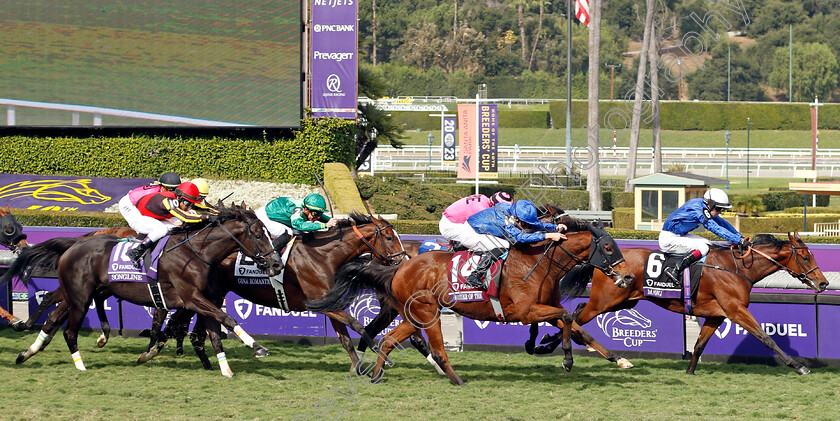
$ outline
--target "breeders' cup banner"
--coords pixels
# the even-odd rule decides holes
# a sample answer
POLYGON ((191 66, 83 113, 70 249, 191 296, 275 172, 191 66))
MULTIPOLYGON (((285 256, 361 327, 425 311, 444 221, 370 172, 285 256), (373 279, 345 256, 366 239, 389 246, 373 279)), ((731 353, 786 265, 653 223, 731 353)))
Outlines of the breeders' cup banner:
POLYGON ((334 117, 350 119, 357 119, 357 23, 358 9, 357 0, 312 0, 311 50, 310 55, 311 89, 311 109, 314 117, 334 117))
POLYGON ((443 140, 442 144, 443 150, 443 162, 456 162, 456 140, 457 120, 453 117, 447 117, 443 119, 443 140))
POLYGON ((41 210, 66 211, 103 211, 115 204, 131 189, 148 184, 155 179, 78 177, 5 174, 0 174, 0 202, 8 204, 11 208, 41 210))
MULTIPOLYGON (((649 302, 640 302, 632 309, 625 309, 600 315, 585 325, 584 329, 596 340, 610 350, 619 351, 644 351, 648 352, 683 353, 683 316, 663 309, 649 302)), ((506 324, 500 322, 480 321, 464 318, 464 344, 514 345, 524 345, 529 335, 529 328, 518 323, 506 324)), ((546 323, 541 323, 537 342, 538 344, 543 334, 554 334, 560 330, 546 323)), ((589 299, 576 298, 562 303, 564 308, 574 309, 580 303, 589 299)), ((573 343, 577 349, 581 347, 573 343)))
POLYGON ((458 104, 458 129, 460 141, 457 178, 475 178, 477 169, 486 177, 492 178, 497 176, 498 157, 498 106, 494 104, 483 104, 479 106, 478 115, 476 115, 476 104, 458 104))

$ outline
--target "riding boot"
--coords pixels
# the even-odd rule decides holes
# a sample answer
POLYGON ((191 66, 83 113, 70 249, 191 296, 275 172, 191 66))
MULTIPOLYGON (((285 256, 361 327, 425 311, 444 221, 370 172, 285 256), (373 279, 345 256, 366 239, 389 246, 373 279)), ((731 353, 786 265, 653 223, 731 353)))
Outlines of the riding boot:
POLYGON ((136 268, 140 269, 140 261, 146 250, 150 249, 153 243, 152 241, 147 238, 145 238, 138 246, 128 251, 126 255, 133 263, 136 268))
POLYGON ((482 256, 473 272, 465 280, 467 284, 474 288, 482 290, 486 289, 485 283, 482 280, 491 266, 504 254, 505 250, 500 248, 496 248, 486 252, 482 256))
POLYGON ((284 232, 272 241, 272 244, 277 253, 282 255, 283 250, 284 248, 292 238, 292 234, 288 233, 289 232, 284 232))
POLYGON ((694 250, 688 253, 687 253, 680 259, 675 267, 669 267, 665 269, 665 273, 670 279, 678 284, 682 283, 678 278, 682 273, 685 268, 689 266, 693 263, 697 261, 701 256, 700 251, 694 250))

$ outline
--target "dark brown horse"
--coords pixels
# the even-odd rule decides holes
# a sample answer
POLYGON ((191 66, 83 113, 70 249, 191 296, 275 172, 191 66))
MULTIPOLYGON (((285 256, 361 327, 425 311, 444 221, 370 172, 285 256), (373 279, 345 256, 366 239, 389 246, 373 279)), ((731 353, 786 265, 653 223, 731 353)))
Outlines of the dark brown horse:
MULTIPOLYGON (((695 346, 691 361, 686 373, 693 374, 704 348, 716 329, 728 318, 741 326, 778 355, 783 363, 793 368, 800 374, 806 374, 810 371, 784 353, 770 336, 766 334, 747 308, 750 302, 750 290, 755 283, 778 270, 785 270, 818 293, 824 291, 828 285, 828 281, 818 267, 813 255, 797 233, 788 233, 788 242, 766 234, 757 235, 751 249, 741 256, 736 249, 713 246, 707 257, 694 301, 692 315, 706 318, 695 346)), ((647 258, 652 250, 644 248, 629 248, 622 251, 636 279, 629 288, 617 288, 610 279, 599 273, 594 273, 589 301, 578 306, 574 313, 576 322, 583 325, 602 313, 634 307, 640 300, 648 300, 661 307, 673 312, 687 314, 683 300, 645 297, 643 291, 643 274, 647 258)), ((561 283, 561 294, 572 296, 580 295, 586 287, 586 280, 573 283, 561 283)))
MULTIPOLYGON (((215 286, 208 281, 210 270, 234 251, 240 250, 273 276, 280 266, 265 227, 252 211, 235 206, 231 208, 221 207, 217 218, 208 223, 176 228, 166 244, 167 252, 162 255, 158 267, 160 293, 170 308, 188 308, 216 321, 236 333, 246 346, 254 349, 257 357, 267 356, 267 350, 258 344, 229 316, 220 310, 204 293, 214 291, 215 286)), ((76 341, 81 322, 95 294, 111 294, 138 305, 155 306, 147 284, 139 282, 108 282, 109 254, 120 240, 114 236, 100 235, 81 241, 74 240, 73 245, 61 253, 52 253, 48 250, 32 247, 24 250, 3 278, 6 282, 13 276, 19 276, 36 261, 40 265, 57 267, 59 281, 65 292, 65 299, 59 304, 69 308, 68 322, 65 337, 77 369, 85 370, 76 341)), ((21 363, 42 349, 44 337, 64 322, 58 316, 51 314, 38 338, 29 349, 18 356, 17 362, 21 363)), ((211 332, 211 340, 217 353, 222 374, 228 377, 234 376, 225 358, 218 332, 211 332)))
MULTIPOLYGON (((420 330, 425 330, 432 348, 433 357, 455 386, 465 384, 451 366, 444 349, 439 316, 442 307, 447 307, 460 314, 475 320, 499 321, 492 307, 488 302, 449 303, 449 287, 447 281, 447 266, 454 253, 436 251, 423 254, 396 267, 362 263, 346 265, 338 274, 336 285, 323 299, 307 304, 311 310, 320 312, 345 307, 363 288, 372 288, 387 293, 404 320, 382 340, 382 348, 372 374, 373 382, 381 381, 386 355, 399 343, 420 330)), ((503 267, 500 299, 506 322, 521 322, 526 324, 547 321, 559 327, 574 326, 572 315, 561 307, 550 304, 559 302, 557 281, 577 264, 594 265, 616 279, 632 281, 632 277, 615 242, 602 227, 591 226, 589 231, 568 234, 568 239, 561 242, 543 242, 531 245, 514 245, 503 267)), ((570 337, 567 332, 563 345, 565 355, 563 366, 568 371, 573 365, 570 337)), ((584 337, 590 336, 582 331, 584 337)))
MULTIPOLYGON (((370 253, 379 259, 392 264, 406 256, 398 235, 386 220, 353 212, 348 219, 339 221, 338 227, 324 232, 315 232, 302 235, 293 243, 284 272, 283 284, 289 311, 304 311, 306 301, 320 298, 333 287, 336 273, 339 267, 364 253, 370 253)), ((254 303, 274 308, 283 308, 272 285, 241 285, 236 282, 235 262, 236 254, 225 259, 213 274, 219 287, 216 299, 219 304, 229 290, 254 303)), ((362 324, 343 309, 324 312, 329 319, 341 343, 348 353, 355 368, 359 360, 346 329, 348 325, 362 335, 364 341, 373 345, 373 340, 368 337, 362 324)), ((140 357, 140 362, 145 362, 157 355, 168 337, 177 336, 177 332, 185 330, 193 313, 186 310, 179 310, 170 320, 163 335, 157 336, 165 314, 156 314, 155 324, 152 329, 153 337, 149 351, 140 357)), ((201 319, 194 330, 195 335, 190 340, 206 369, 210 364, 204 352, 204 325, 201 319)))
MULTIPOLYGON (((27 240, 27 236, 23 232, 22 226, 11 213, 10 207, 6 204, 5 208, 0 208, 0 244, 15 253, 29 246, 27 240)), ((0 317, 8 320, 11 325, 16 328, 23 324, 23 320, 13 315, 0 306, 0 317)))

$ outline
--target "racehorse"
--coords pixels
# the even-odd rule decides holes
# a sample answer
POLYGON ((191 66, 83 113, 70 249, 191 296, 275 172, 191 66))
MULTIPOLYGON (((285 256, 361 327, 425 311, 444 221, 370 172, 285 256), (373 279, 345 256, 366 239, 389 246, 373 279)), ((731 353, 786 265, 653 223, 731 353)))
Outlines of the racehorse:
MULTIPOLYGON (((337 228, 322 232, 313 232, 302 235, 292 245, 284 271, 283 280, 284 294, 287 301, 287 311, 306 311, 305 301, 322 297, 333 286, 336 272, 340 266, 364 253, 369 253, 386 263, 394 263, 406 256, 402 244, 392 225, 383 219, 351 212, 348 219, 340 220, 337 228)), ((223 299, 227 292, 232 291, 253 303, 275 308, 283 308, 284 304, 279 302, 277 293, 272 285, 241 285, 236 282, 235 264, 237 255, 226 257, 212 275, 219 288, 217 300, 223 299)), ((179 331, 185 332, 193 313, 187 310, 179 310, 170 320, 163 335, 157 336, 166 313, 156 314, 149 351, 141 356, 139 362, 144 362, 156 356, 165 343, 167 337, 176 336, 179 331)), ((360 361, 345 327, 349 326, 362 335, 364 343, 373 344, 373 340, 365 333, 364 326, 343 309, 325 312, 352 362, 355 368, 360 361)), ((204 323, 200 320, 196 325, 191 341, 204 366, 209 369, 210 363, 204 351, 205 329, 200 328, 204 323)))
MULTIPOLYGON (((29 246, 26 234, 23 233, 22 226, 11 213, 10 207, 6 204, 5 208, 0 208, 0 245, 4 246, 14 253, 29 246)), ((16 328, 23 324, 23 320, 13 315, 0 306, 0 317, 9 321, 10 325, 16 328)))
MULTIPOLYGON (((187 225, 173 230, 166 244, 169 250, 162 255, 158 264, 158 280, 161 295, 168 306, 174 308, 188 308, 214 320, 236 333, 246 346, 253 349, 257 357, 267 356, 268 350, 258 344, 229 316, 220 310, 204 293, 216 286, 208 281, 210 270, 234 251, 240 250, 271 275, 276 274, 280 267, 266 229, 253 212, 236 206, 229 208, 221 206, 219 215, 207 223, 187 225)), ((60 305, 69 307, 68 322, 64 335, 77 369, 86 370, 77 346, 78 329, 95 293, 108 293, 138 305, 154 306, 149 284, 139 282, 108 282, 109 254, 120 240, 114 236, 100 235, 81 241, 75 241, 65 252, 42 256, 29 252, 35 248, 25 249, 1 280, 6 282, 13 276, 19 276, 37 259, 56 265, 59 281, 65 292, 65 298, 60 305)), ((19 354, 16 362, 20 364, 40 350, 47 332, 53 331, 64 321, 51 314, 38 338, 28 350, 19 354)), ((223 376, 234 376, 226 360, 218 332, 214 331, 210 334, 223 376)))
MULTIPOLYGON (((813 255, 796 232, 789 233, 787 242, 765 233, 756 236, 752 246, 743 254, 737 253, 734 247, 713 246, 703 264, 703 273, 700 279, 691 314, 705 319, 695 346, 691 361, 686 373, 694 374, 697 363, 709 339, 726 318, 740 325, 779 356, 784 364, 793 368, 800 374, 810 373, 808 369, 788 356, 763 330, 747 308, 750 302, 750 290, 755 283, 778 270, 784 270, 810 287, 817 293, 823 292, 829 283, 817 265, 813 255)), ((599 273, 593 275, 589 301, 579 305, 574 314, 576 323, 583 325, 602 313, 631 308, 644 299, 670 311, 683 314, 689 314, 682 299, 669 299, 646 297, 643 292, 645 264, 652 250, 644 248, 627 248, 623 253, 636 279, 629 288, 618 288, 606 277, 599 273)), ((561 294, 565 296, 577 296, 586 289, 587 279, 568 279, 569 283, 561 282, 561 294)), ((532 329, 532 336, 529 340, 533 342, 536 332, 532 329)))
MULTIPOLYGON (((442 307, 447 307, 464 316, 477 320, 500 321, 489 302, 454 303, 449 298, 450 288, 447 283, 447 266, 453 256, 453 252, 435 251, 420 255, 396 267, 367 263, 352 263, 344 266, 338 274, 335 287, 320 300, 308 303, 308 308, 319 312, 346 307, 363 288, 371 288, 387 294, 404 320, 383 339, 378 359, 371 376, 372 383, 381 381, 386 356, 396 345, 421 329, 425 330, 432 348, 433 358, 444 371, 454 385, 464 385, 463 381, 451 367, 444 349, 439 316, 442 307)), ((618 280, 631 281, 632 276, 615 242, 603 228, 593 224, 588 231, 569 233, 563 242, 542 242, 534 244, 514 245, 502 269, 500 297, 505 322, 521 322, 525 324, 548 321, 559 327, 575 325, 572 315, 562 307, 549 304, 559 302, 557 281, 577 264, 594 266, 618 280)), ((563 346, 565 353, 563 367, 569 372, 573 363, 569 330, 565 330, 563 346)))

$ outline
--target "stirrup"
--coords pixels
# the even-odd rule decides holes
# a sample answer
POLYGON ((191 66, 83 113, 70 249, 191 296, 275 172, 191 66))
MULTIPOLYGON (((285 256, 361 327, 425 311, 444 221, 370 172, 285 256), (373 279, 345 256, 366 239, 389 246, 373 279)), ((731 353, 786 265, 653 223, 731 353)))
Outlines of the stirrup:
POLYGON ((465 280, 467 284, 471 287, 476 289, 485 290, 486 288, 485 284, 480 280, 482 279, 475 279, 478 277, 473 277, 473 274, 469 275, 465 280))
POLYGON ((672 267, 670 267, 665 269, 665 273, 668 278, 674 282, 679 283, 681 282, 677 274, 677 270, 672 267))

